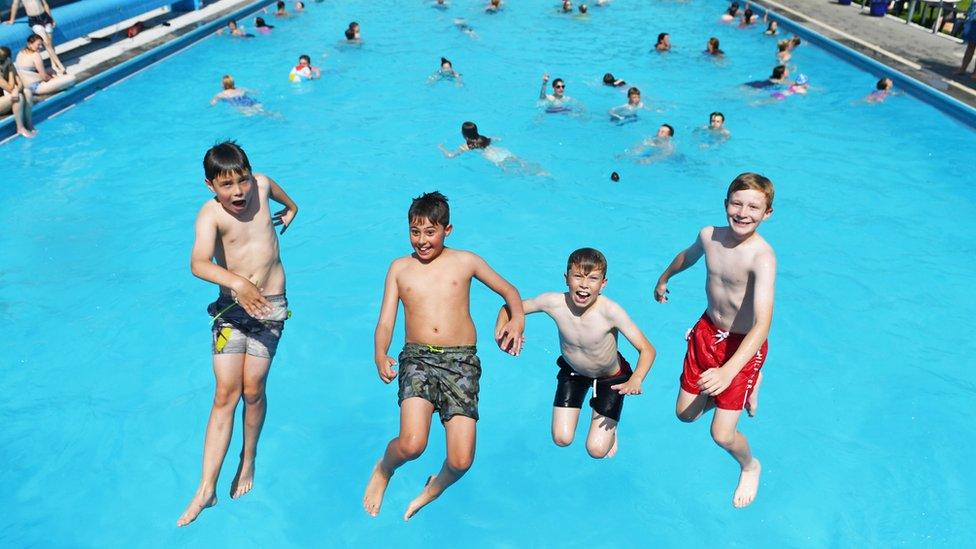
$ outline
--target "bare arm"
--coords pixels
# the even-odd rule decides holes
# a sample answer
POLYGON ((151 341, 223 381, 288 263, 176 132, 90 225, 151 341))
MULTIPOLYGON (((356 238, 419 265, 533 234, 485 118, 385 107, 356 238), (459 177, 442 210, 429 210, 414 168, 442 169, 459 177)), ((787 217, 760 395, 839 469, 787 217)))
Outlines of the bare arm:
MULTIPOLYGON (((543 311, 547 312, 551 306, 551 296, 556 295, 562 299, 561 294, 553 293, 546 293, 533 298, 522 301, 523 311, 525 315, 543 311)), ((501 330, 504 325, 509 322, 512 318, 511 312, 507 304, 500 308, 496 322, 496 333, 501 330)))
POLYGON ((191 271, 194 276, 233 290, 237 301, 251 317, 270 313, 270 305, 261 294, 259 289, 250 281, 213 262, 218 234, 216 222, 210 210, 210 203, 203 207, 198 215, 195 228, 195 239, 191 253, 191 271))
POLYGON ((298 206, 272 178, 265 176, 270 186, 269 193, 270 198, 286 207, 274 214, 272 218, 275 226, 282 226, 280 234, 283 234, 291 224, 298 211, 298 206))
POLYGON ((10 12, 10 16, 9 20, 6 24, 13 24, 16 18, 16 14, 19 6, 19 0, 13 0, 11 5, 10 12))
POLYGON ((380 312, 374 334, 374 361, 381 379, 385 383, 390 383, 397 375, 392 366, 396 364, 395 360, 388 355, 397 313, 399 298, 396 276, 398 270, 397 261, 393 261, 389 269, 386 278, 380 312))
POLYGON ((678 253, 672 262, 659 277, 654 293, 654 297, 658 302, 665 303, 668 301, 667 296, 667 283, 672 276, 685 270, 693 265, 704 255, 703 240, 706 236, 706 232, 713 230, 709 227, 701 230, 698 236, 693 244, 684 250, 678 253))
POLYGON ((443 144, 439 144, 438 147, 447 158, 453 158, 470 150, 466 144, 462 144, 457 150, 453 151, 448 150, 443 144))
POLYGON ((544 101, 547 100, 547 85, 549 78, 549 74, 544 72, 539 98, 540 101, 544 101))
POLYGON ((42 79, 42 81, 47 81, 51 79, 51 77, 48 73, 44 66, 43 59, 39 53, 34 53, 30 55, 36 72, 42 79))
POLYGON ((624 309, 617 304, 613 302, 607 309, 607 317, 611 322, 639 352, 639 356, 636 368, 628 381, 611 387, 618 390, 622 394, 641 394, 641 384, 646 377, 656 356, 656 352, 653 346, 642 332, 631 319, 624 309))
POLYGON ((524 312, 521 297, 517 289, 503 278, 489 266, 485 260, 471 253, 474 263, 474 277, 483 283, 504 299, 507 307, 511 313, 511 319, 495 332, 495 339, 502 350, 516 356, 520 353, 523 342, 524 322, 524 312))

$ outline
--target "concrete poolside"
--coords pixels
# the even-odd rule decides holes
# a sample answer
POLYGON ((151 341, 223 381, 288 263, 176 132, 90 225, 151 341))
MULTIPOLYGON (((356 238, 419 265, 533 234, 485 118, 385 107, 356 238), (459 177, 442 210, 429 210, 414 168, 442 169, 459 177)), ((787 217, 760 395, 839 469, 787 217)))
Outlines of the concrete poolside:
POLYGON ((931 29, 912 24, 905 24, 904 20, 890 15, 885 17, 872 17, 856 3, 844 7, 831 0, 755 0, 756 4, 788 18, 808 28, 912 77, 972 107, 976 107, 976 80, 971 78, 971 71, 962 76, 953 74, 960 66, 965 45, 958 39, 947 35, 931 33, 931 29))

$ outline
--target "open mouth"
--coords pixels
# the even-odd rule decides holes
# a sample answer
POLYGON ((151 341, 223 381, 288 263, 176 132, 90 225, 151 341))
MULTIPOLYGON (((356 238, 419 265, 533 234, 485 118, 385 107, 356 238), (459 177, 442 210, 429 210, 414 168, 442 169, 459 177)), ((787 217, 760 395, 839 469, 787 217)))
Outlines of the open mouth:
POLYGON ((241 199, 237 200, 232 200, 232 205, 239 208, 243 208, 246 204, 246 199, 241 199))
POLYGON ((574 293, 574 300, 579 303, 584 303, 590 299, 591 295, 592 294, 588 291, 583 290, 579 290, 574 293))

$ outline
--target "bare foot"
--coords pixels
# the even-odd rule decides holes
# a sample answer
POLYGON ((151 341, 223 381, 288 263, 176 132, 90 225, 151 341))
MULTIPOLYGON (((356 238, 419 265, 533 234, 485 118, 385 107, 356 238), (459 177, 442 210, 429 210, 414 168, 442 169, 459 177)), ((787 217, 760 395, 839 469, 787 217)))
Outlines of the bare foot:
POLYGON ((763 375, 761 371, 760 371, 753 389, 747 402, 745 407, 749 417, 753 417, 756 415, 759 405, 759 391, 763 375))
POLYGON ((375 465, 370 479, 367 486, 363 500, 363 506, 367 513, 374 517, 378 515, 387 485, 392 475, 384 472, 381 467, 381 459, 375 465))
POLYGON ((422 508, 436 499, 440 494, 434 492, 431 486, 436 476, 430 476, 424 488, 419 496, 410 502, 404 516, 404 520, 407 521, 411 518, 422 508))
POLYGON ((615 432, 614 441, 611 448, 606 455, 605 459, 614 457, 618 450, 618 436, 615 432))
POLYGON ((752 464, 746 467, 742 468, 740 475, 739 482, 733 496, 733 506, 737 508, 743 508, 751 504, 754 500, 757 494, 761 469, 761 465, 758 459, 753 458, 752 464))
POLYGON ((36 136, 36 131, 24 130, 22 130, 17 132, 17 133, 26 138, 32 138, 36 136))
POLYGON ((232 499, 238 498, 249 492, 252 488, 253 484, 254 470, 254 460, 248 460, 246 461, 242 458, 230 489, 230 495, 232 499))
POLYGON ((202 511, 204 509, 216 505, 217 501, 215 494, 211 492, 209 497, 204 497, 198 494, 193 498, 177 522, 177 527, 182 527, 194 521, 202 511))

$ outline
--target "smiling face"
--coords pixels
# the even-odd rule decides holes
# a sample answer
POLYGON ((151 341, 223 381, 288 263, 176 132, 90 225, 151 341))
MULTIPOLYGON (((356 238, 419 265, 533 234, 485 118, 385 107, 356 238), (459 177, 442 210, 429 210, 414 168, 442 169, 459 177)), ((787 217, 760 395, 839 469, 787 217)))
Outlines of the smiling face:
POLYGON ((255 199, 254 192, 256 186, 252 175, 248 170, 239 172, 227 172, 219 174, 212 180, 205 180, 208 187, 215 194, 215 198, 228 213, 235 216, 242 214, 255 199))
POLYGON ((443 252, 445 239, 451 232, 453 227, 449 224, 446 226, 431 222, 428 218, 416 218, 410 221, 409 229, 410 233, 410 241, 416 256, 421 261, 426 263, 435 259, 443 252))
POLYGON ((582 267, 578 265, 572 265, 569 270, 565 275, 567 285, 569 289, 569 294, 572 304, 581 309, 586 309, 594 304, 607 283, 604 273, 598 269, 594 269, 584 274, 582 267))
POLYGON ((727 218, 731 231, 738 240, 745 240, 756 232, 760 223, 767 219, 772 213, 772 209, 768 207, 768 203, 766 195, 762 191, 751 189, 733 191, 725 202, 727 218))

